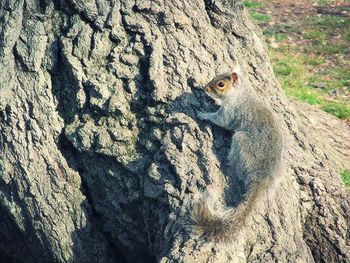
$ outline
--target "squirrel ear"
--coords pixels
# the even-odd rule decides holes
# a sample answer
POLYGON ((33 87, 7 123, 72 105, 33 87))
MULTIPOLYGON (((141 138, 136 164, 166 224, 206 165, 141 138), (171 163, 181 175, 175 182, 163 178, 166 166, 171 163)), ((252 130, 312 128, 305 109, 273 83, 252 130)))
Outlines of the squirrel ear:
POLYGON ((235 83, 238 79, 238 74, 234 72, 233 73, 232 71, 231 76, 232 83, 235 83))

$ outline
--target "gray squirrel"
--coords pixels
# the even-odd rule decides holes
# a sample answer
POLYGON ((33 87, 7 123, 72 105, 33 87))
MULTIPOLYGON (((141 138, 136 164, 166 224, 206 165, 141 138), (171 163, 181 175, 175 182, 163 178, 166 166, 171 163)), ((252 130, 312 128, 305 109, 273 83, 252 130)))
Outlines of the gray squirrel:
POLYGON ((274 180, 279 177, 283 144, 283 136, 277 120, 272 113, 259 99, 245 76, 237 71, 220 75, 211 80, 204 88, 207 93, 215 99, 221 101, 221 105, 218 111, 205 113, 198 111, 197 115, 199 119, 209 121, 233 133, 231 146, 227 160, 231 176, 235 176, 236 181, 242 181, 246 191, 243 199, 236 207, 228 208, 221 205, 216 201, 215 195, 208 190, 196 201, 192 211, 192 218, 195 232, 210 241, 223 241, 232 239, 244 225, 256 202, 273 188, 274 180))

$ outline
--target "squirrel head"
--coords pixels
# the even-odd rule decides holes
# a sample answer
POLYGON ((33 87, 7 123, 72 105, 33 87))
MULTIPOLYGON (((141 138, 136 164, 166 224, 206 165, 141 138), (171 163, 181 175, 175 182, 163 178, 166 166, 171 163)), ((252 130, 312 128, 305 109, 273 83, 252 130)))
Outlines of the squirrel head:
POLYGON ((208 94, 214 98, 218 99, 222 99, 226 97, 228 95, 237 87, 238 81, 238 75, 235 71, 231 73, 227 73, 214 77, 204 88, 204 89, 208 94))

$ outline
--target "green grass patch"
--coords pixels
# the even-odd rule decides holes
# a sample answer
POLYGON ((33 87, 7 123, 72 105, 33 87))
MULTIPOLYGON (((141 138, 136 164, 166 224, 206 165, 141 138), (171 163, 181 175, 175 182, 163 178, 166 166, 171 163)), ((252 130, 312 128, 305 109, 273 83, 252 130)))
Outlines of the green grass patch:
POLYGON ((319 54, 331 55, 340 54, 348 54, 349 50, 350 32, 350 19, 344 17, 332 15, 324 15, 320 16, 316 16, 308 18, 301 22, 305 24, 299 26, 306 29, 303 33, 304 38, 312 40, 312 44, 306 47, 307 52, 315 52, 319 54))
POLYGON ((341 170, 340 176, 341 174, 341 178, 346 187, 350 188, 350 171, 348 170, 343 170, 342 172, 341 170))
POLYGON ((338 16, 329 15, 325 15, 323 16, 315 16, 311 18, 310 24, 312 25, 319 26, 322 28, 330 28, 334 29, 334 27, 342 27, 350 25, 350 19, 338 16))
POLYGON ((343 41, 350 42, 350 29, 348 28, 346 28, 343 33, 342 36, 341 35, 343 41))
POLYGON ((350 107, 348 104, 342 103, 337 103, 331 102, 333 103, 325 102, 324 102, 322 106, 322 109, 327 112, 331 114, 336 116, 341 119, 349 119, 350 117, 350 107))
POLYGON ((349 71, 345 68, 336 67, 334 68, 329 68, 316 74, 311 72, 310 69, 314 64, 318 65, 324 63, 324 59, 321 57, 302 54, 298 53, 294 50, 286 47, 282 47, 277 49, 271 49, 270 54, 275 74, 285 91, 288 97, 292 97, 312 105, 318 105, 325 111, 341 119, 350 119, 350 106, 344 101, 329 102, 327 99, 328 95, 331 90, 342 88, 344 84, 349 83, 349 71))
POLYGON ((274 37, 277 42, 280 42, 285 40, 289 37, 285 34, 281 33, 277 33, 273 35, 275 36, 274 37))
POLYGON ((308 83, 309 83, 313 86, 320 87, 318 86, 323 86, 324 89, 330 91, 330 90, 334 90, 345 89, 350 88, 350 71, 348 67, 341 67, 337 66, 339 67, 331 67, 324 70, 321 70, 317 72, 319 73, 312 74, 308 79, 308 83))
POLYGON ((326 80, 324 75, 316 74, 309 76, 307 83, 311 86, 317 88, 323 89, 325 90, 329 89, 329 85, 328 80, 326 80))
POLYGON ((345 44, 334 44, 328 43, 326 44, 314 45, 309 48, 310 51, 313 51, 319 54, 333 55, 338 54, 347 54, 349 50, 349 46, 345 44))
POLYGON ((277 75, 287 76, 291 74, 293 72, 294 68, 294 67, 290 65, 290 64, 283 61, 278 61, 274 66, 274 70, 277 75))
POLYGON ((334 2, 334 0, 318 0, 317 3, 317 4, 321 5, 325 5, 330 4, 334 2))
POLYGON ((347 86, 349 89, 350 87, 350 68, 338 67, 330 71, 329 74, 332 74, 333 78, 339 82, 340 83, 336 83, 340 85, 347 86))
MULTIPOLYGON (((251 17, 262 27, 264 35, 268 43, 271 42, 270 51, 270 57, 276 77, 288 96, 307 103, 317 106, 327 112, 341 119, 350 119, 350 98, 348 97, 350 90, 350 66, 348 62, 348 56, 350 49, 350 19, 344 16, 320 14, 311 17, 306 16, 297 21, 280 22, 273 25, 266 23, 273 20, 271 16, 262 12, 259 8, 265 4, 268 9, 267 2, 261 4, 253 1, 245 1, 244 5, 249 8, 251 17)), ((336 1, 333 0, 316 0, 316 4, 325 6, 336 1)), ((346 6, 344 10, 349 11, 346 6)))
POLYGON ((308 39, 316 40, 320 42, 321 42, 325 41, 326 37, 326 33, 320 30, 310 30, 312 31, 307 31, 303 33, 303 36, 308 39))
POLYGON ((303 56, 304 63, 307 65, 314 66, 319 66, 325 63, 326 60, 321 56, 309 55, 307 54, 303 56))
POLYGON ((303 63, 303 56, 298 56, 283 49, 278 50, 280 51, 273 52, 272 57, 273 61, 276 61, 273 64, 274 71, 279 81, 286 92, 287 96, 296 98, 297 99, 308 103, 314 105, 320 104, 322 102, 322 98, 319 93, 319 92, 307 85, 307 79, 308 73, 306 68, 303 63))
POLYGON ((350 6, 340 6, 339 8, 343 11, 350 11, 350 6))
POLYGON ((303 87, 296 89, 289 90, 289 92, 287 92, 287 96, 289 93, 289 96, 293 97, 299 100, 307 103, 311 105, 319 105, 322 101, 322 99, 318 93, 313 90, 304 86, 305 87, 303 87))
POLYGON ((250 13, 250 16, 258 23, 264 23, 268 22, 272 20, 272 17, 269 15, 264 14, 257 12, 254 11, 250 13))
POLYGON ((246 8, 255 9, 262 7, 264 5, 261 3, 250 1, 244 1, 244 5, 246 8))
POLYGON ((329 80, 326 80, 331 89, 348 88, 349 90, 350 86, 350 68, 348 67, 343 67, 337 66, 339 67, 329 68, 323 72, 324 75, 329 76, 329 80))

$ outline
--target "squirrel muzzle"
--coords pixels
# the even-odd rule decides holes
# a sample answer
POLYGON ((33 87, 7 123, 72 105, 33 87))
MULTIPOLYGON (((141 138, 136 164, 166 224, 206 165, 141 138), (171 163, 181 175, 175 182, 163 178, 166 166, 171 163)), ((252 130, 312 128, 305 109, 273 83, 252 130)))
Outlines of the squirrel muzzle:
POLYGON ((208 85, 204 87, 204 90, 208 93, 214 92, 213 91, 213 89, 209 86, 208 85))

